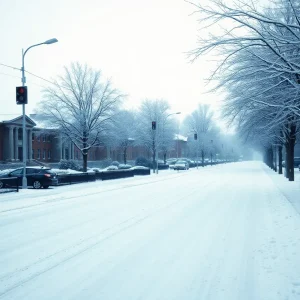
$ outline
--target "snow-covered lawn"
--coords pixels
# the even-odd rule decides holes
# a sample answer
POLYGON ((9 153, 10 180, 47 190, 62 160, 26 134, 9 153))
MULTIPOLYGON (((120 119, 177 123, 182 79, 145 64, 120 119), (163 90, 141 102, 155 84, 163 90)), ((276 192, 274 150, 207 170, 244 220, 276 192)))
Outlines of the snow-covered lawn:
POLYGON ((300 177, 296 172, 296 182, 290 182, 258 162, 242 162, 177 172, 169 170, 146 176, 57 187, 46 190, 26 190, 15 193, 0 195, 0 299, 131 299, 158 299, 265 300, 300 299, 300 210, 298 204, 300 192, 300 177))

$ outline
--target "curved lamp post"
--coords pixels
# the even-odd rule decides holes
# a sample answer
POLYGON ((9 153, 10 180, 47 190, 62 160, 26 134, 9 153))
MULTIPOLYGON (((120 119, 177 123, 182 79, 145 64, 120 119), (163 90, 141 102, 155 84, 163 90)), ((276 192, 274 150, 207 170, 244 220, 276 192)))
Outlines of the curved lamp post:
MULTIPOLYGON (((26 133, 25 114, 25 104, 22 104, 22 126, 23 132, 22 137, 23 157, 23 170, 22 187, 23 189, 27 188, 26 168, 26 161, 27 151, 26 146, 27 148, 26 139, 26 133)), ((27 48, 24 53, 23 48, 22 51, 22 69, 21 67, 22 75, 22 86, 25 86, 26 81, 24 65, 24 59, 26 54, 31 48, 46 44, 47 45, 52 44, 58 42, 57 38, 53 38, 41 43, 35 44, 27 48)))

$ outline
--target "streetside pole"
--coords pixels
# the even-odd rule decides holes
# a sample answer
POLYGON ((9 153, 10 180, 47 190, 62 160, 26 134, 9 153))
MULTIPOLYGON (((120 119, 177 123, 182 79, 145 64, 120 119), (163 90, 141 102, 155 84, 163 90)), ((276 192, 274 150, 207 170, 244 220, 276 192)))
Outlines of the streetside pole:
MULTIPOLYGON (((155 135, 156 143, 156 174, 158 174, 158 142, 157 131, 157 127, 156 129, 155 135)), ((158 122, 157 121, 156 126, 158 126, 158 122)))
POLYGON ((197 149, 196 153, 197 151, 196 155, 197 165, 197 170, 198 168, 198 154, 199 156, 198 151, 199 153, 198 144, 199 144, 197 141, 197 149))
MULTIPOLYGON (((23 173, 22 184, 22 188, 25 189, 27 188, 26 166, 26 159, 27 153, 26 149, 27 145, 26 136, 26 132, 25 113, 25 105, 23 102, 22 107, 22 126, 23 132, 22 137, 23 163, 23 173)), ((24 66, 24 51, 22 48, 22 86, 25 86, 26 82, 24 66)))

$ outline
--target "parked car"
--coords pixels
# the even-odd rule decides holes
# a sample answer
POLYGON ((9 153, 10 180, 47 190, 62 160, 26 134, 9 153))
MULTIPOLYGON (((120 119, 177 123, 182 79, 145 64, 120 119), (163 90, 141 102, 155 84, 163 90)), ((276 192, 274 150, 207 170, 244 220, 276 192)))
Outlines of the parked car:
POLYGON ((188 170, 189 168, 189 163, 187 161, 183 160, 180 160, 176 161, 176 162, 173 168, 175 169, 173 170, 188 170))
POLYGON ((174 169, 175 164, 178 159, 168 159, 167 161, 167 165, 168 164, 170 169, 174 169))
MULTIPOLYGON (((299 167, 300 163, 300 157, 294 157, 294 168, 299 167)), ((282 161, 282 166, 285 167, 285 160, 282 161)))
MULTIPOLYGON (((43 167, 26 167, 26 171, 27 185, 32 187, 36 189, 42 188, 42 187, 46 189, 50 186, 58 185, 58 181, 57 174, 49 168, 43 167)), ((17 183, 11 183, 14 181, 5 182, 7 181, 3 178, 18 177, 18 185, 22 187, 23 168, 18 168, 14 170, 2 171, 0 175, 0 188, 7 186, 11 186, 17 183)))

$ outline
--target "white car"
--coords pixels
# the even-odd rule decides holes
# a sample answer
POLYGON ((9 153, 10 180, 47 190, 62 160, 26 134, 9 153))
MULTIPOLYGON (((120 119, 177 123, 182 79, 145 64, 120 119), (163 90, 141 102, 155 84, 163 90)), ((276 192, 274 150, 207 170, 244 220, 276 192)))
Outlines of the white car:
POLYGON ((189 168, 189 163, 187 161, 181 160, 180 160, 176 161, 176 162, 173 168, 175 169, 173 170, 188 170, 189 168))

